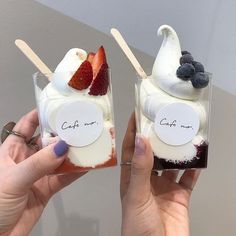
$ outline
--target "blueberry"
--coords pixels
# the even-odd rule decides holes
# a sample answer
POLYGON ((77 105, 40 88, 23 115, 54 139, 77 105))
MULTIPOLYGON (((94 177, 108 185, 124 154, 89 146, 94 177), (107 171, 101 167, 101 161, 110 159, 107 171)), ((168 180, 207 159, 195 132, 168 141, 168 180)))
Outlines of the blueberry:
POLYGON ((204 67, 200 62, 194 61, 192 63, 195 68, 195 70, 196 74, 198 72, 204 72, 204 67))
POLYGON ((185 50, 183 51, 181 51, 181 53, 182 55, 189 54, 191 55, 191 53, 185 50))
POLYGON ((188 54, 183 55, 180 59, 180 65, 182 65, 186 63, 192 63, 194 59, 193 59, 192 55, 188 54))
POLYGON ((189 63, 186 63, 182 65, 177 69, 176 73, 177 77, 178 77, 184 80, 189 80, 189 78, 193 76, 195 72, 195 69, 193 65, 189 63))
POLYGON ((192 76, 191 80, 193 87, 198 89, 203 88, 207 86, 209 82, 209 78, 208 74, 201 72, 197 72, 199 73, 195 73, 193 77, 192 76))

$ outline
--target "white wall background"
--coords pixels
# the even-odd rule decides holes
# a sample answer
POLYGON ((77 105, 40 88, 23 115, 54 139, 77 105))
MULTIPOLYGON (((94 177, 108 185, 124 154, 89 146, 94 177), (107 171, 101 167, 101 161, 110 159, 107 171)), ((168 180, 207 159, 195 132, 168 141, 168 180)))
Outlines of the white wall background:
POLYGON ((100 1, 92 0, 81 1, 75 0, 37 0, 37 1, 89 25, 105 33, 109 34, 110 28, 115 26, 120 30, 127 40, 129 44, 155 57, 160 45, 161 38, 157 38, 156 33, 158 27, 162 24, 169 24, 175 28, 179 36, 183 49, 187 49, 191 51, 196 59, 204 63, 208 71, 214 73, 214 84, 219 87, 231 93, 236 94, 236 85, 234 76, 236 72, 236 68, 234 60, 236 52, 236 32, 234 25, 236 21, 236 0, 197 0, 150 0, 146 1, 124 0, 104 0, 100 1))

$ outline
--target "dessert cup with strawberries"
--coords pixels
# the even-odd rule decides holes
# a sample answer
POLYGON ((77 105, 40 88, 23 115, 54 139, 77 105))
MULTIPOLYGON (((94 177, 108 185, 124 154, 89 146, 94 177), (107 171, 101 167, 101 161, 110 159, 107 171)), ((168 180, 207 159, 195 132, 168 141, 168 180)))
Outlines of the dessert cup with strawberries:
POLYGON ((77 48, 70 49, 52 74, 47 74, 35 73, 34 78, 35 90, 37 105, 39 113, 42 142, 43 147, 59 139, 64 140, 69 146, 68 157, 65 161, 55 172, 55 174, 62 174, 70 172, 82 172, 97 168, 113 166, 117 163, 115 152, 115 138, 113 108, 110 71, 107 61, 104 48, 100 47, 96 53, 91 53, 87 54, 84 50, 77 48))

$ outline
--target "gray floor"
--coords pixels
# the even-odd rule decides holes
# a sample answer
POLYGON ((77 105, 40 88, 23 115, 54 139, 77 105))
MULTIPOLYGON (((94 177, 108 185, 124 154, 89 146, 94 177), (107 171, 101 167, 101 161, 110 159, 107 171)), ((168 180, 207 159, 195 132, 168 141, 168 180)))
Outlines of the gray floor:
MULTIPOLYGON (((123 55, 113 39, 87 26, 60 14, 32 1, 23 0, 19 1, 13 1, 1 0, 0 5, 0 76, 1 80, 0 93, 0 112, 1 116, 0 127, 9 120, 15 120, 35 106, 33 88, 32 75, 36 70, 14 45, 14 39, 19 38, 25 39, 51 68, 55 67, 68 49, 74 47, 81 47, 88 51, 95 51, 101 44, 105 46, 112 71, 118 146, 120 147, 127 120, 134 106, 134 95, 133 90, 135 74, 129 63, 123 55)), ((211 135, 209 167, 202 175, 193 195, 190 214, 191 218, 191 231, 193 236, 207 236, 211 235, 220 236, 235 235, 236 231, 234 224, 236 218, 235 214, 236 208, 236 173, 235 169, 236 161, 233 147, 235 142, 234 135, 236 128, 235 122, 236 110, 234 103, 236 97, 219 89, 213 87, 213 98, 211 124, 211 135)), ((41 220, 34 229, 31 235, 47 235, 54 236, 74 235, 97 236, 120 236, 120 222, 121 217, 119 197, 119 167, 91 172, 75 183, 54 197, 46 209, 41 220)), ((150 68, 154 59, 136 50, 134 51, 144 68, 150 68)))

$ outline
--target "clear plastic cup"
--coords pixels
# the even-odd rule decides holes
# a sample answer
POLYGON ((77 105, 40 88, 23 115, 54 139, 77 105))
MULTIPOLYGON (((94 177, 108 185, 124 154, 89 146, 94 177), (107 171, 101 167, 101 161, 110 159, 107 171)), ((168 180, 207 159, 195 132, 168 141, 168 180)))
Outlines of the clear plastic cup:
POLYGON ((198 99, 192 101, 178 98, 171 95, 160 88, 154 79, 150 76, 146 79, 138 78, 135 86, 136 92, 136 114, 137 132, 140 133, 149 139, 154 153, 154 169, 158 170, 185 169, 189 169, 206 168, 207 166, 209 139, 209 124, 211 97, 211 83, 212 75, 208 73, 210 81, 207 87, 201 89, 198 99))
MULTIPOLYGON (((65 93, 59 92, 48 78, 56 76, 64 78, 63 72, 59 72, 45 75, 38 72, 33 75, 35 92, 39 118, 42 143, 43 147, 44 147, 58 140, 63 140, 69 145, 69 149, 67 157, 64 163, 56 170, 54 174, 63 174, 73 172, 82 172, 94 169, 115 166, 117 163, 115 145, 115 130, 114 123, 113 102, 111 84, 111 74, 109 69, 109 85, 107 93, 101 96, 88 95, 89 89, 79 91, 72 88, 70 88, 65 93)), ((75 72, 71 72, 72 76, 75 72)))

